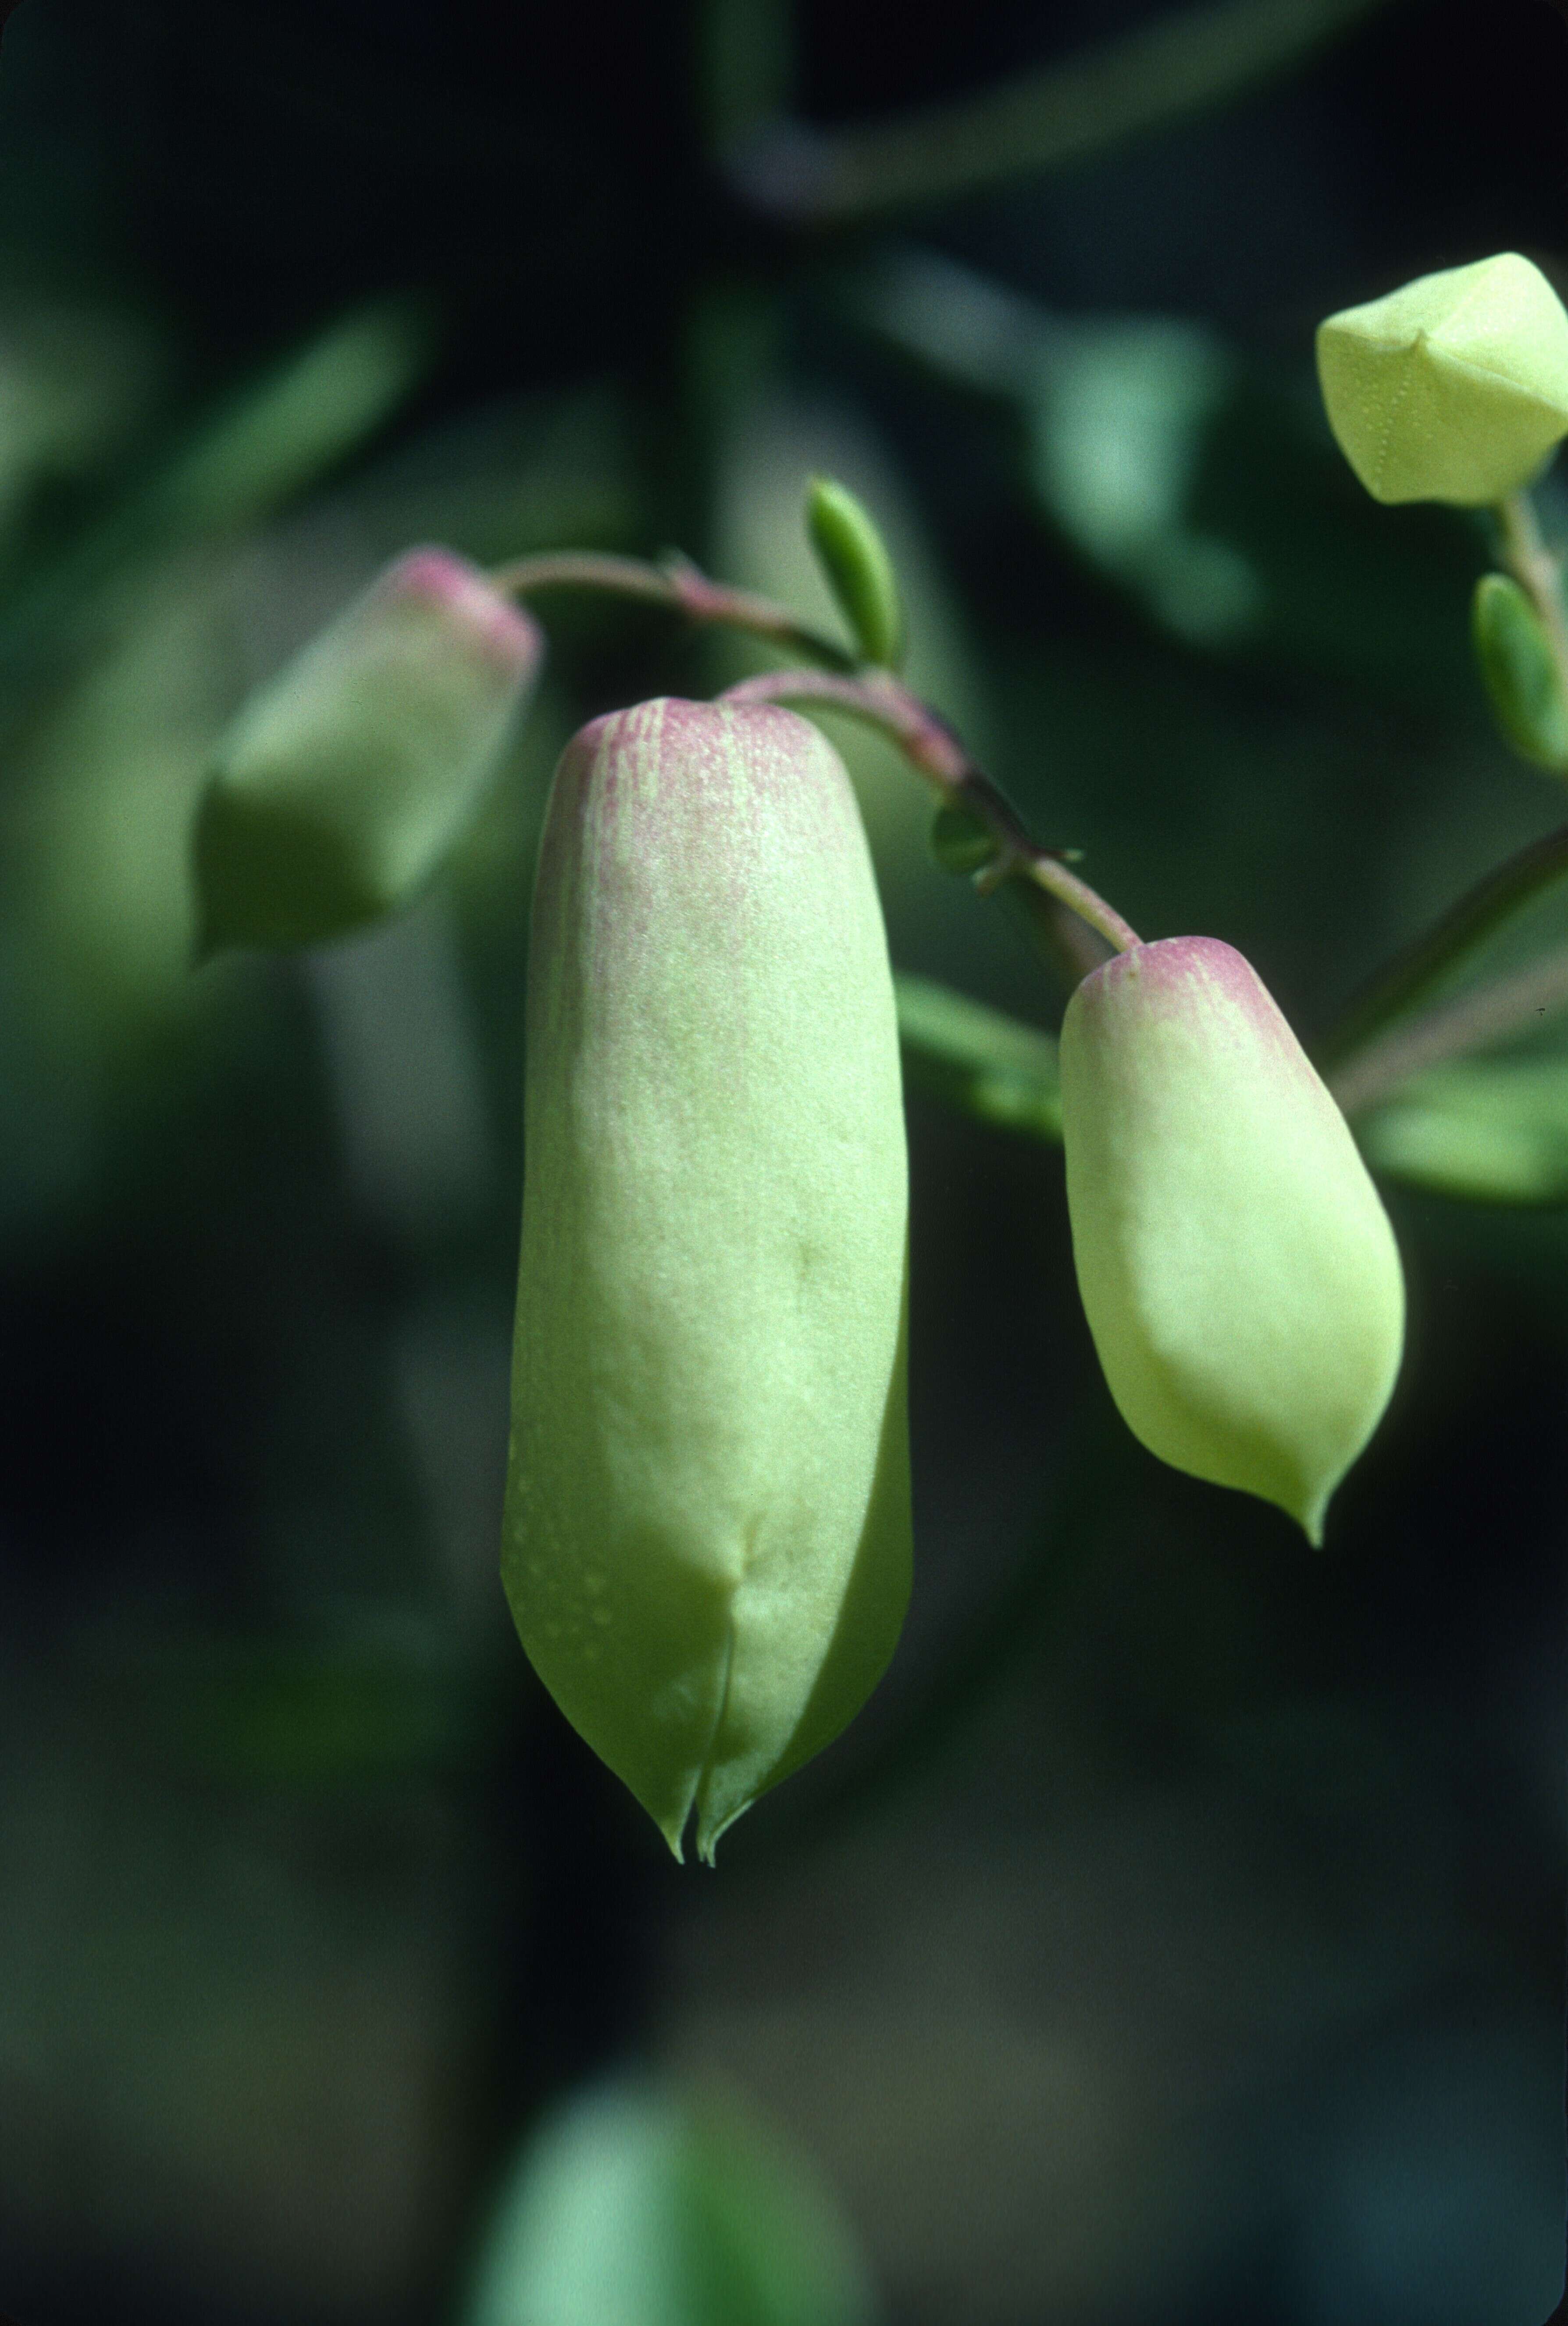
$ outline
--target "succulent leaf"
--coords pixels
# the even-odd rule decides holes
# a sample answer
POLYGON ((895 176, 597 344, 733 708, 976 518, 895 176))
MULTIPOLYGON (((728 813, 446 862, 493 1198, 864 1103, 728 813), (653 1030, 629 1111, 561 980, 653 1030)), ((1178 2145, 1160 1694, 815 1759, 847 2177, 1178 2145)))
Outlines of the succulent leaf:
POLYGON ((1062 1134, 1060 1074, 1056 1042, 1048 1033, 1019 1021, 934 981, 903 973, 895 978, 899 1030, 910 1084, 976 1119, 1059 1145, 1062 1134))

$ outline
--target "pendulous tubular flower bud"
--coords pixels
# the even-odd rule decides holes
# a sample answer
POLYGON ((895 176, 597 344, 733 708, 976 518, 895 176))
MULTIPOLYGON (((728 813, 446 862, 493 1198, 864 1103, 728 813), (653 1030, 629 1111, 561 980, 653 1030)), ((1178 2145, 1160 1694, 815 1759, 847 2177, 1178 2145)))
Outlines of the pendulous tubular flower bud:
POLYGON ((1527 483, 1568 430, 1568 314, 1545 275, 1521 255, 1508 253, 1422 277, 1381 299, 1336 313, 1318 328, 1317 358, 1323 401, 1335 436, 1358 478, 1373 497, 1385 504, 1432 499, 1467 507, 1495 503, 1527 483))
POLYGON ((838 755, 810 723, 784 709, 660 700, 589 723, 567 748, 555 776, 537 870, 529 973, 525 1102, 526 1162, 503 1577, 524 1649, 558 1706, 659 1824, 676 1856, 693 1809, 701 1857, 757 1796, 828 1743, 861 1706, 893 1652, 908 1596, 911 1551, 905 1359, 907 1176, 894 998, 880 910, 855 802, 838 755))
POLYGON ((442 548, 422 548, 403 556, 246 705, 220 743, 197 817, 195 842, 201 954, 232 944, 294 948, 329 939, 379 919, 409 901, 434 873, 466 827, 499 759, 515 713, 540 665, 543 641, 536 623, 492 590, 478 569, 442 548))
POLYGON ((1179 1469, 1279 1503, 1318 1545, 1328 1500, 1378 1423, 1397 1374, 1403 1340, 1404 1282, 1392 1230, 1342 1116, 1262 982, 1240 954, 1218 940, 1191 936, 1140 945, 1109 961, 1075 990, 1064 1019, 1060 1053, 1067 1189, 1079 1286, 1108 1383, 1125 1420, 1149 1450, 1179 1469))

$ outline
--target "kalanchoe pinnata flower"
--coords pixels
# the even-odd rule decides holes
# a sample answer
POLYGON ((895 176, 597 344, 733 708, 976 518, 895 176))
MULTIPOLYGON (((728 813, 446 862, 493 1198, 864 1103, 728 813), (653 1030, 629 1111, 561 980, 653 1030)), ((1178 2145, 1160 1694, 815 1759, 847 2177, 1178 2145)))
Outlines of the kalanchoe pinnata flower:
POLYGON ((497 764, 518 706, 536 674, 543 644, 536 623, 493 591, 478 570, 449 551, 426 547, 402 557, 245 706, 220 743, 197 820, 195 847, 202 951, 230 944, 292 947, 329 939, 376 920, 409 901, 434 873, 466 827, 497 764))
POLYGON ((1318 1542, 1329 1497, 1375 1428, 1394 1386, 1401 1354, 1404 1307, 1402 1271, 1388 1221, 1341 1115, 1257 973, 1238 952, 1213 938, 1178 938, 1137 946, 1097 969, 1074 992, 1062 1026, 1061 1060, 1067 1187, 1079 1286, 1107 1380, 1123 1417, 1145 1446, 1177 1468, 1276 1502, 1318 1542))
POLYGON ((1331 315, 1318 328, 1317 354, 1322 391, 1333 433, 1359 479, 1373 497, 1387 504, 1428 499, 1471 507, 1495 502, 1528 482, 1568 430, 1568 313, 1540 270, 1517 254, 1507 253, 1423 277, 1382 298, 1331 315))
POLYGON ((860 1707, 892 1653, 908 1596, 910 1543, 904 1342, 906 1169, 894 1000, 879 907, 855 804, 840 761, 815 728, 787 710, 663 700, 594 721, 569 745, 555 776, 537 876, 529 974, 525 1180, 503 1573, 524 1646, 561 1709, 657 1821, 677 1856, 693 1808, 701 1856, 756 1796, 829 1742, 860 1707))

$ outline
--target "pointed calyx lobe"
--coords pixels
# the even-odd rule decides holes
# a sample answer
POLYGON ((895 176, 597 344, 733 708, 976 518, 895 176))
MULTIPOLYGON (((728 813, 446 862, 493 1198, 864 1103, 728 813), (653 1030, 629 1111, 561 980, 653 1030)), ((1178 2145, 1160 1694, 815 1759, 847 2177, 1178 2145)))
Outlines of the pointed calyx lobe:
POLYGON ((569 745, 555 776, 537 875, 529 972, 525 1183, 503 1573, 524 1648, 561 1709, 654 1818, 677 1854, 693 1808, 702 1856, 756 1796, 828 1742, 860 1706, 891 1654, 908 1596, 910 1546, 904 1344, 906 1171, 894 1000, 881 916, 856 807, 840 761, 818 731, 789 711, 663 700, 592 722, 569 745))
POLYGON ((1276 1502, 1318 1542, 1330 1495, 1376 1427, 1397 1375, 1403 1337, 1403 1279, 1391 1228, 1343 1119, 1255 971, 1237 951, 1211 938, 1178 938, 1139 946, 1109 961, 1074 992, 1062 1028, 1061 1058, 1067 1186, 1077 1270, 1088 1318, 1113 1397, 1137 1437, 1174 1467, 1276 1502))

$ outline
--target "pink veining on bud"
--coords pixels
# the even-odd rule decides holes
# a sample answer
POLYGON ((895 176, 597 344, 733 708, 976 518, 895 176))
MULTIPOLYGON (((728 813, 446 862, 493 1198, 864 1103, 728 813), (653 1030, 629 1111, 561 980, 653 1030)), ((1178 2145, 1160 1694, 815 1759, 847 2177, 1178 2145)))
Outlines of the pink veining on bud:
POLYGON ((1153 1024, 1164 1023, 1174 1036, 1202 1022, 1205 1040, 1217 1047, 1259 1047, 1314 1093, 1312 1103, 1328 1095, 1284 1017, 1248 960, 1229 944, 1209 936, 1155 940, 1114 955, 1086 979, 1074 998, 1084 1011, 1114 1011, 1119 1008, 1140 1007, 1153 1024))

